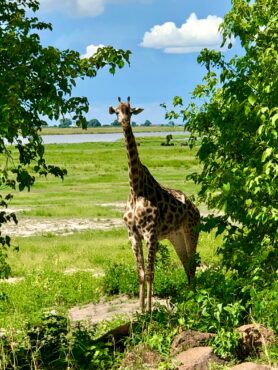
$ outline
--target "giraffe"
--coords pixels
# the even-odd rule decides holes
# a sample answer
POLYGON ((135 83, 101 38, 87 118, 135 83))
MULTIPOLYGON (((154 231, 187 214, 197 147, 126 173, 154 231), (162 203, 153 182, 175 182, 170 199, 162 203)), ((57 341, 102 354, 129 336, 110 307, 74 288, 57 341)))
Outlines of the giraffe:
POLYGON ((128 168, 130 191, 123 218, 128 229, 128 236, 136 259, 139 285, 139 302, 142 313, 145 311, 145 284, 147 289, 147 303, 146 307, 147 311, 151 311, 152 305, 152 288, 154 276, 154 267, 155 255, 159 240, 163 239, 167 239, 172 243, 183 266, 189 282, 194 278, 196 266, 195 261, 195 257, 199 233, 200 214, 195 205, 180 191, 164 187, 157 182, 151 174, 146 166, 141 163, 135 139, 130 122, 132 114, 138 114, 142 112, 143 108, 131 108, 130 101, 130 97, 128 97, 127 102, 123 103, 119 97, 119 102, 117 108, 109 106, 109 114, 117 114, 117 119, 122 127, 125 139, 128 161, 128 168), (146 244, 147 250, 147 257, 145 262, 144 258, 142 244, 143 240, 146 244))

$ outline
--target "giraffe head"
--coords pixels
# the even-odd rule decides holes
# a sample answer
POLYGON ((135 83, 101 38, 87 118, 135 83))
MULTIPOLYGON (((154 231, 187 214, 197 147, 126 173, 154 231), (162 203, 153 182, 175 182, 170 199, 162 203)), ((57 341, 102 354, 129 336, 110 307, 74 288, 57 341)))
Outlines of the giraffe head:
POLYGON ((130 97, 127 98, 127 102, 122 104, 120 96, 118 99, 119 103, 117 107, 118 108, 115 108, 111 106, 109 108, 109 113, 112 114, 116 113, 118 122, 124 127, 130 125, 131 118, 132 114, 138 114, 142 112, 144 110, 141 108, 131 108, 130 103, 130 97))

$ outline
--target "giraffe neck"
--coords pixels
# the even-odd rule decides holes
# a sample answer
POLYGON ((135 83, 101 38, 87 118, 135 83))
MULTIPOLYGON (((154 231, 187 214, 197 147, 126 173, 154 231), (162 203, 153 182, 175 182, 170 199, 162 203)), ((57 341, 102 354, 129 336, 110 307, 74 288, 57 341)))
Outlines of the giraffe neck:
POLYGON ((140 190, 140 179, 142 167, 139 157, 137 146, 134 135, 132 129, 130 125, 128 125, 123 127, 123 130, 125 138, 127 153, 128 160, 129 178, 129 183, 132 191, 136 194, 138 194, 140 190))

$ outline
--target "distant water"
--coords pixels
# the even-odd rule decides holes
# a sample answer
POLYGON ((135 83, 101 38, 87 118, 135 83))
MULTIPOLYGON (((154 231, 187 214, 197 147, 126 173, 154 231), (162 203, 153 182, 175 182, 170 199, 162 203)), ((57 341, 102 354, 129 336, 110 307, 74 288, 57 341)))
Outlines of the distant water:
MULTIPOLYGON (((97 142, 114 142, 122 138, 123 138, 123 133, 102 133, 100 134, 74 134, 68 135, 70 134, 60 135, 42 135, 43 143, 46 144, 59 144, 74 143, 97 142)), ((188 132, 176 131, 171 132, 151 132, 133 133, 137 137, 154 137, 161 136, 165 137, 170 134, 175 135, 183 135, 188 134, 188 132)))

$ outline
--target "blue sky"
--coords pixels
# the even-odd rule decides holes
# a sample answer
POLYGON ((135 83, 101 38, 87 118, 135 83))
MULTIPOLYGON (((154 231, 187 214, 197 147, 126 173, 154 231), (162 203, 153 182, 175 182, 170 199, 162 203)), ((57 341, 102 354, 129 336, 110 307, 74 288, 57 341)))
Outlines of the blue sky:
POLYGON ((90 104, 90 111, 87 118, 97 118, 103 123, 109 124, 115 119, 108 114, 108 105, 116 105, 118 96, 125 100, 127 96, 131 96, 132 105, 145 108, 141 115, 136 117, 137 123, 142 123, 147 119, 154 123, 165 123, 164 112, 159 103, 170 103, 174 95, 181 95, 185 101, 189 100, 190 94, 196 84, 200 82, 204 73, 204 69, 196 63, 198 52, 202 47, 219 48, 221 38, 217 31, 219 24, 230 8, 230 0, 41 0, 41 8, 38 15, 40 19, 51 22, 53 26, 53 31, 42 33, 42 42, 63 49, 69 48, 79 51, 81 55, 85 55, 87 51, 93 51, 100 45, 111 45, 117 48, 128 49, 132 51, 130 66, 120 70, 113 76, 103 69, 96 78, 79 81, 74 94, 88 97, 90 104))

